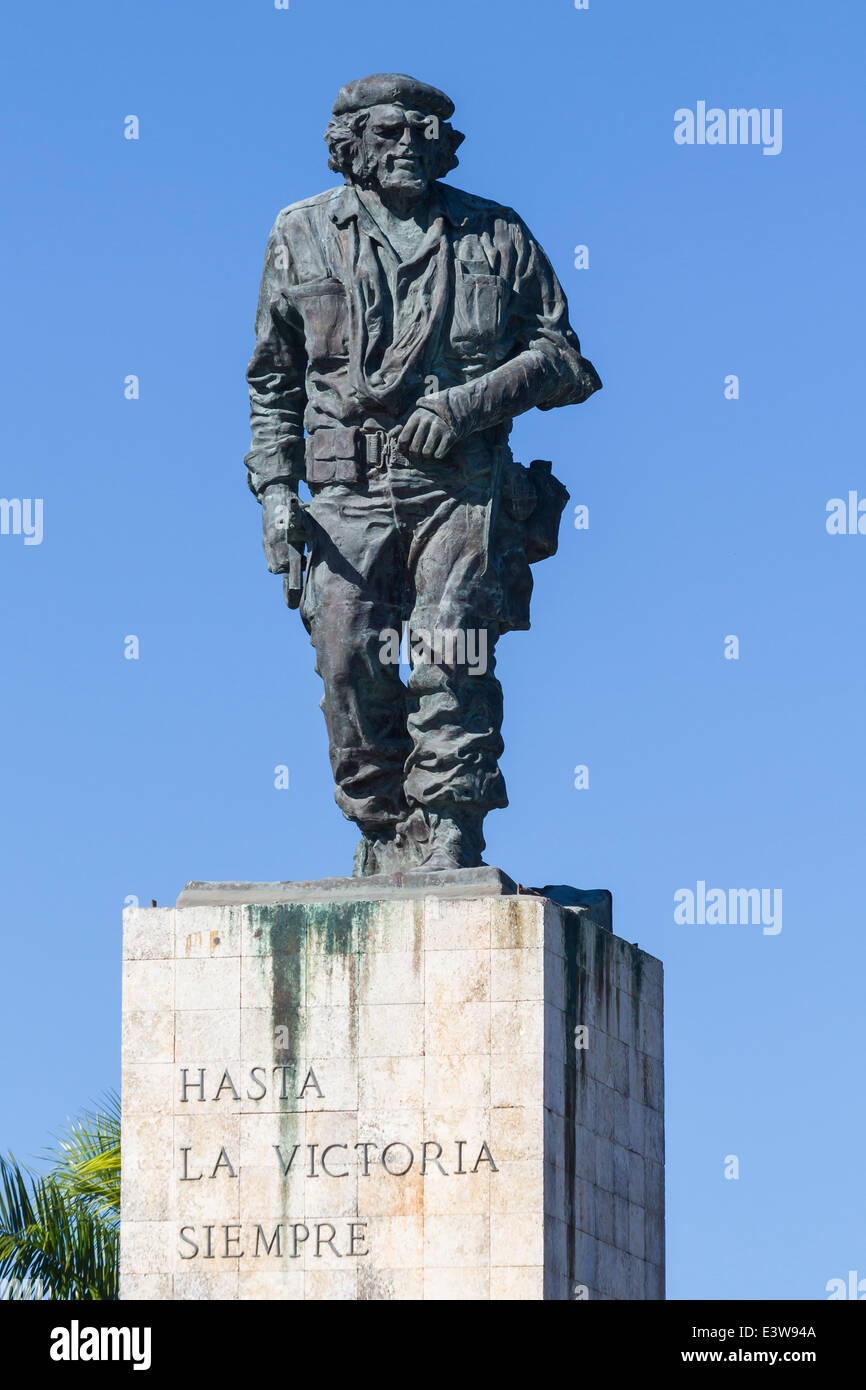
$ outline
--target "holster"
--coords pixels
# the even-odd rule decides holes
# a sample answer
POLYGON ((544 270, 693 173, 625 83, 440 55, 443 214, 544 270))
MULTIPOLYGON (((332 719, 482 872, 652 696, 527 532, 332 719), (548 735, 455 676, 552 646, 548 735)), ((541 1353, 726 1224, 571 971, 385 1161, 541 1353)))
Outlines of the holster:
POLYGON ((564 484, 552 474, 550 461, 534 460, 529 465, 528 473, 536 494, 536 504, 525 521, 525 548, 527 559, 531 564, 551 556, 557 551, 561 516, 570 496, 564 484))
POLYGON ((503 506, 507 514, 522 525, 526 558, 530 564, 554 555, 557 549, 561 515, 569 498, 568 489, 552 474, 550 461, 533 460, 528 468, 514 461, 509 462, 502 473, 501 486, 503 506))

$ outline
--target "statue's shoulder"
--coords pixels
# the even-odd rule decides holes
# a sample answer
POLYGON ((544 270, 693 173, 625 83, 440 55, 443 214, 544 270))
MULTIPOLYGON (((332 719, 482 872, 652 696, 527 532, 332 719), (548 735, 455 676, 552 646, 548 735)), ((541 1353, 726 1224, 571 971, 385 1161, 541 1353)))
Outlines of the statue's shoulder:
POLYGON ((305 215, 308 217, 315 214, 316 209, 323 208, 332 203, 345 193, 345 183, 318 194, 295 202, 281 209, 276 219, 277 225, 283 225, 305 215))
POLYGON ((450 215, 456 220, 464 218, 473 223, 488 224, 496 221, 522 227, 522 220, 513 208, 444 183, 439 183, 440 195, 450 215))

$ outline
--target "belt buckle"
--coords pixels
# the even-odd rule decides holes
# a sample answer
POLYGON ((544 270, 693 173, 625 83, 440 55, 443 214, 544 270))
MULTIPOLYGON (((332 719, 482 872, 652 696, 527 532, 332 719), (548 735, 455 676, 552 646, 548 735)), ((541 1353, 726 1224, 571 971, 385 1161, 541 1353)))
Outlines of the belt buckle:
POLYGON ((361 431, 364 444, 364 460, 368 467, 375 468, 381 464, 383 453, 383 431, 361 431))

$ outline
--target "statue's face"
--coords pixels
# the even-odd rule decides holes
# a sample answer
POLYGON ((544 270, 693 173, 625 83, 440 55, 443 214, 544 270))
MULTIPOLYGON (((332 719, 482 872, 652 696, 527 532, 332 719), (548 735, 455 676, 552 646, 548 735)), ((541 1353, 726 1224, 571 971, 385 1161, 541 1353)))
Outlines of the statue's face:
POLYGON ((400 105, 378 105, 370 108, 369 117, 362 133, 366 167, 373 185, 383 191, 408 196, 422 197, 434 180, 433 166, 438 138, 438 123, 436 117, 420 111, 407 110, 400 105))

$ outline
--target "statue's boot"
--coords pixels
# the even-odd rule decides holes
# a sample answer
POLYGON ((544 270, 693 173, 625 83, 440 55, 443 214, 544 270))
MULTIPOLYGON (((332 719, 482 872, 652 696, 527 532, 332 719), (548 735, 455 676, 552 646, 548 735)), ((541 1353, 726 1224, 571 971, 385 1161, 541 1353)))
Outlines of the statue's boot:
POLYGON ((405 867, 395 835, 395 829, 391 827, 384 830, 364 831, 355 851, 353 866, 353 876, 359 877, 396 872, 405 867))
POLYGON ((483 834, 484 814, 464 804, 437 808, 416 808, 409 817, 398 826, 397 843, 403 849, 404 870, 420 869, 433 871, 480 867, 483 863, 482 855, 485 845, 483 834))

